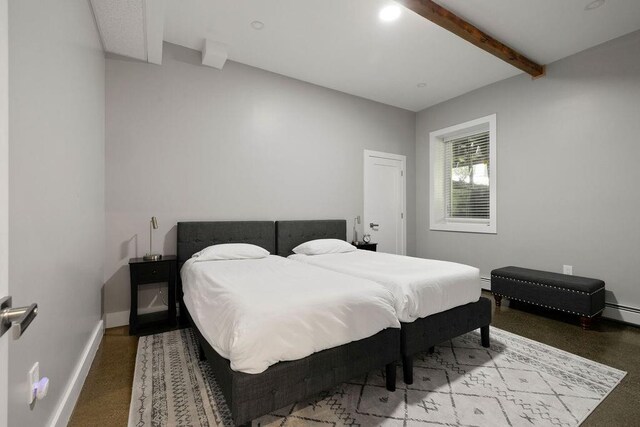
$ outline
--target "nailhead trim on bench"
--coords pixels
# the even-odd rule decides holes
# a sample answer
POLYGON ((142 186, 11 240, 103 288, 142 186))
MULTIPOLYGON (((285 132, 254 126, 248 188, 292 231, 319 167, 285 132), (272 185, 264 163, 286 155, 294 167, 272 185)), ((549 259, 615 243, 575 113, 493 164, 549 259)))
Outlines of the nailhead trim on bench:
POLYGON ((595 313, 591 315, 572 311, 554 307, 526 300, 497 293, 493 292, 492 291, 493 295, 497 295, 511 300, 515 300, 535 305, 547 308, 581 316, 585 317, 589 317, 591 318, 596 316, 602 312, 604 308, 595 313))
POLYGON ((545 287, 561 290, 569 292, 577 293, 585 295, 592 295, 605 289, 605 286, 591 293, 584 292, 557 286, 548 285, 536 282, 529 281, 517 279, 509 277, 501 276, 492 274, 491 277, 494 278, 499 278, 517 282, 530 284, 545 287))

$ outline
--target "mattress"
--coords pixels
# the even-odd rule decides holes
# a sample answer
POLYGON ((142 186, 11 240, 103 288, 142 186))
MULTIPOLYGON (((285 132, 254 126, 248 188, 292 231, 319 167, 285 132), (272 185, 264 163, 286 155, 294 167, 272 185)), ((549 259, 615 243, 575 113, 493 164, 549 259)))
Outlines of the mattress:
POLYGON ((400 327, 394 308, 394 297, 390 291, 376 283, 289 260, 278 256, 269 256, 261 259, 217 261, 196 261, 192 258, 185 263, 181 270, 185 304, 196 325, 209 344, 222 356, 228 359, 232 370, 253 374, 261 373, 270 366, 281 361, 301 359, 313 353, 372 336, 384 329, 400 327))
POLYGON ((419 258, 361 250, 351 252, 310 256, 295 254, 288 257, 293 260, 362 278, 369 279, 381 284, 391 291, 395 297, 395 307, 399 320, 403 322, 412 322, 419 318, 442 312, 458 306, 477 301, 481 294, 480 272, 477 268, 457 263, 419 258))

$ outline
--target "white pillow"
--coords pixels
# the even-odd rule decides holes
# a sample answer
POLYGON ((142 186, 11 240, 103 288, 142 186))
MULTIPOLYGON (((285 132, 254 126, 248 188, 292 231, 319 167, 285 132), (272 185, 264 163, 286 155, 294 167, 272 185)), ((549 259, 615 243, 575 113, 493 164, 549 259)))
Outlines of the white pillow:
POLYGON ((261 247, 252 244, 236 243, 230 243, 228 244, 219 244, 210 246, 192 255, 192 258, 196 258, 196 261, 225 260, 256 259, 264 258, 270 255, 270 252, 261 247))
POLYGON ((351 252, 357 250, 356 247, 345 241, 337 239, 318 239, 316 240, 308 241, 294 248, 293 252, 297 254, 312 255, 317 255, 335 253, 351 252))

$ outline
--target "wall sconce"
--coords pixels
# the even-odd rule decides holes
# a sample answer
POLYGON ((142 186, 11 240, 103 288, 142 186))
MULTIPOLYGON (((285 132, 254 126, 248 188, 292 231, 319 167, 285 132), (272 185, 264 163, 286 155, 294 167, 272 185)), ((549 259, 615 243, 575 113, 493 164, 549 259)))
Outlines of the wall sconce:
POLYGON ((151 261, 156 261, 161 259, 162 255, 153 253, 152 244, 152 234, 154 229, 158 229, 158 224, 157 219, 155 216, 151 218, 150 223, 150 246, 149 251, 143 258, 144 260, 151 261))

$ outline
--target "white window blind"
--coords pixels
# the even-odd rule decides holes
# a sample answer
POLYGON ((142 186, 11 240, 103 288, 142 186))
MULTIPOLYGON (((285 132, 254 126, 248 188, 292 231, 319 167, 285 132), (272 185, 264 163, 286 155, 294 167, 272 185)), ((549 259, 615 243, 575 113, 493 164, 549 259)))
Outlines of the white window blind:
POLYGON ((444 165, 445 171, 444 188, 446 216, 448 220, 463 219, 490 220, 490 132, 488 131, 477 132, 470 135, 444 139, 444 165))
POLYGON ((429 137, 429 174, 430 178, 429 199, 429 226, 431 230, 497 234, 496 146, 496 114, 430 132, 429 137))

